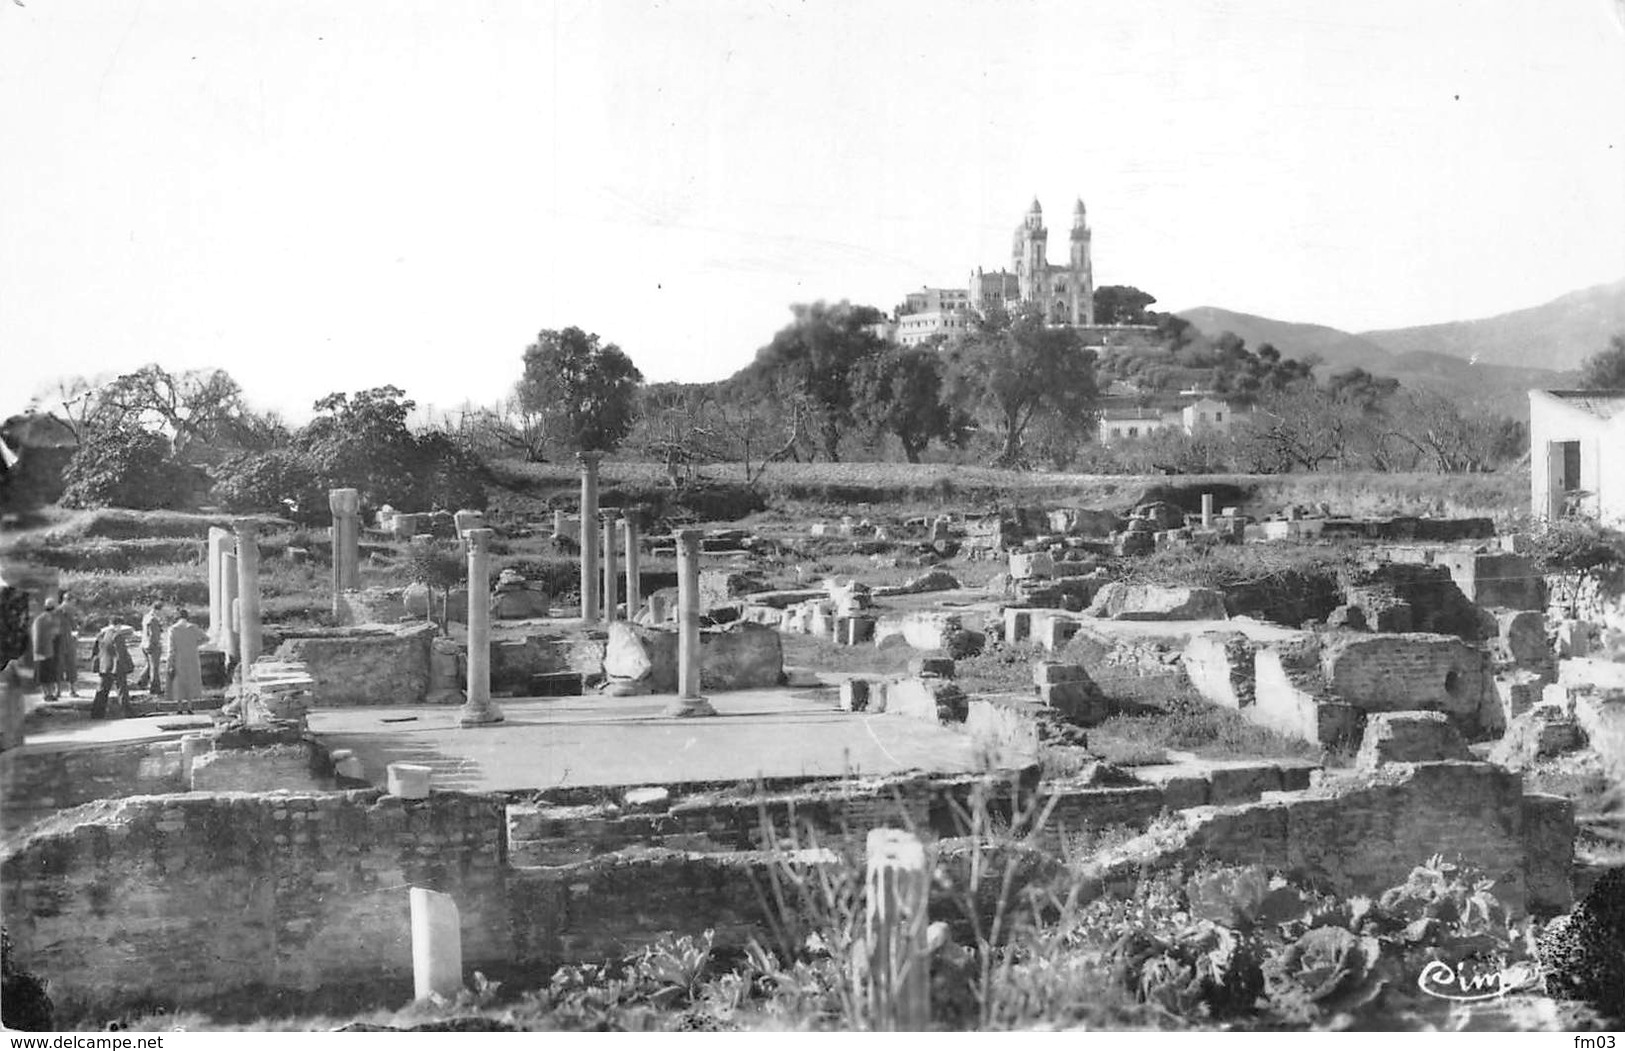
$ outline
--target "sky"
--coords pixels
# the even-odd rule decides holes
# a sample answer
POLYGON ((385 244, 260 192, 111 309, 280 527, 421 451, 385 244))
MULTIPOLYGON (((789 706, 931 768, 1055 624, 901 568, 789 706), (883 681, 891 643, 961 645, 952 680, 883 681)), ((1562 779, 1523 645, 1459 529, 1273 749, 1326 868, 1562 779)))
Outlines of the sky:
POLYGON ((802 301, 847 299, 889 309, 922 285, 964 287, 970 269, 1008 265, 1011 233, 1035 195, 1046 209, 1052 261, 1064 261, 1073 200, 1088 204, 1097 284, 1135 284, 1169 310, 1208 305, 1356 331, 1493 315, 1625 276, 1625 0, 1058 0, 1054 3, 947 0, 596 0, 0 0, 0 417, 15 412, 62 377, 112 375, 153 361, 173 370, 220 366, 241 382, 251 404, 301 421, 324 394, 394 384, 423 405, 489 404, 508 393, 539 330, 577 325, 622 346, 650 381, 721 379, 747 364, 802 301))

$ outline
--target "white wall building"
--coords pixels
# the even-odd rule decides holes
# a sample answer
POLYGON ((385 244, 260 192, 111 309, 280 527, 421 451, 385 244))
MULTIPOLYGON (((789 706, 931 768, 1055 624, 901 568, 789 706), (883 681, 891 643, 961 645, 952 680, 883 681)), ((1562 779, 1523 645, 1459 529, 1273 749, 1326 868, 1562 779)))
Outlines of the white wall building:
POLYGON ((1531 511, 1536 518, 1557 518, 1569 513, 1583 514, 1613 525, 1625 524, 1625 390, 1534 390, 1530 392, 1530 445, 1531 511))

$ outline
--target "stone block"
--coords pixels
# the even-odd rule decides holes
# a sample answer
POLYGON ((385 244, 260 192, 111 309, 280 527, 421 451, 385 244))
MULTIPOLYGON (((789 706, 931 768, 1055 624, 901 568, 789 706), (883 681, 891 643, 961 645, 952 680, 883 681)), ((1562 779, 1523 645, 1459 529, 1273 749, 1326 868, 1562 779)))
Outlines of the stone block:
POLYGON ((1492 733, 1503 732, 1513 719, 1528 711, 1541 701, 1542 693, 1546 680, 1542 674, 1528 670, 1517 669, 1496 674, 1492 682, 1493 701, 1481 721, 1485 730, 1492 733))
POLYGON ((663 812, 669 809, 671 804, 671 794, 667 788, 659 786, 650 786, 628 789, 622 795, 622 805, 627 811, 638 812, 663 812))
POLYGON ((1544 580, 1528 557, 1507 553, 1439 552, 1433 562, 1446 568, 1459 589, 1469 600, 1480 606, 1537 611, 1546 608, 1546 592, 1544 580))
POLYGON ((887 712, 926 721, 941 722, 964 722, 968 713, 968 696, 950 680, 938 679, 904 678, 887 684, 887 712))
POLYGON ((652 692, 666 693, 676 691, 678 668, 678 632, 642 626, 623 621, 612 621, 608 627, 603 666, 604 674, 611 679, 645 684, 652 692))
POLYGON ((274 655, 281 660, 303 663, 314 682, 314 703, 325 706, 421 704, 427 694, 430 676, 430 646, 436 632, 431 626, 417 623, 388 628, 380 626, 337 629, 313 629, 307 634, 285 636, 274 655))
POLYGON ((1368 712, 1411 710, 1441 711, 1450 714, 1465 732, 1476 733, 1480 730, 1482 708, 1492 694, 1489 659, 1485 651, 1454 636, 1419 633, 1375 634, 1339 638, 1326 644, 1321 653, 1321 672, 1335 697, 1368 712))
POLYGON ((1327 615, 1326 622, 1328 628, 1351 630, 1366 630, 1367 622, 1363 608, 1355 605, 1344 604, 1335 608, 1327 615))
POLYGON ((882 683, 865 679, 855 678, 842 681, 839 686, 840 707, 843 711, 877 713, 884 712, 886 708, 886 694, 882 683))
POLYGON ((937 677, 950 679, 954 678, 956 663, 953 659, 942 657, 917 657, 909 659, 908 668, 909 675, 920 677, 937 677))
POLYGON ((1032 638, 1044 649, 1051 652, 1059 651, 1080 630, 1080 625, 1069 616, 1050 613, 1040 617, 1034 616, 1032 638))
POLYGON ((1449 760, 1470 760, 1472 756, 1461 734, 1444 713, 1433 711, 1400 711, 1375 714, 1368 718, 1357 761, 1357 768, 1371 770, 1386 762, 1410 763, 1449 760))
POLYGON ((1275 760, 1276 767, 1280 770, 1281 790, 1288 792, 1300 791, 1310 787, 1313 776, 1324 768, 1319 763, 1309 760, 1287 760, 1275 760))
POLYGON ((724 628, 703 631, 701 635, 701 690, 733 690, 779 686, 783 676, 783 649, 779 633, 765 626, 738 621, 724 628))
POLYGON ((420 1000, 439 998, 450 1002, 463 992, 461 933, 459 911, 450 895, 414 886, 409 892, 415 997, 420 1000))
POLYGON ((1187 771, 1185 767, 1178 767, 1179 772, 1155 780, 1162 790, 1163 806, 1172 811, 1184 810, 1208 805, 1212 785, 1208 778, 1199 773, 1187 771))
POLYGON ((1540 760, 1582 747, 1587 741, 1579 723, 1566 704, 1540 703, 1509 721, 1501 738, 1490 751, 1489 760, 1514 771, 1525 770, 1540 760))
POLYGON ((1054 563, 1052 558, 1047 552, 1011 552, 1009 559, 1009 575, 1014 580, 1039 579, 1048 579, 1054 575, 1054 563))
POLYGON ((1220 706, 1237 709, 1251 705, 1255 698, 1255 678, 1256 644, 1242 632, 1205 632, 1190 639, 1181 655, 1181 663, 1194 689, 1205 699, 1220 706))
POLYGON ((1105 585, 1097 592, 1087 612, 1094 617, 1122 620, 1184 620, 1227 619, 1222 593, 1215 589, 1200 587, 1170 587, 1113 582, 1105 585))
POLYGON ((926 610, 909 612, 896 616, 882 618, 878 621, 876 631, 876 644, 882 643, 891 636, 901 635, 910 646, 918 650, 947 650, 950 636, 964 628, 960 614, 926 610))
POLYGON ((490 613, 493 618, 501 620, 544 618, 550 616, 551 608, 548 594, 526 587, 519 587, 496 591, 492 596, 490 604, 490 613))
POLYGON ((1013 644, 1025 641, 1031 636, 1033 610, 1027 608, 1007 607, 1003 611, 1006 644, 1013 644))
POLYGON ((875 617, 867 615, 851 615, 837 618, 835 625, 835 636, 838 643, 849 646, 863 644, 873 640, 877 621, 875 617))
POLYGON ((1211 805, 1224 805, 1235 802, 1256 800, 1265 792, 1279 791, 1283 788, 1280 768, 1272 762, 1213 766, 1208 770, 1208 779, 1211 785, 1209 801, 1211 805))
POLYGON ((432 768, 425 765, 402 763, 392 763, 387 766, 386 790, 389 794, 405 799, 423 799, 429 796, 432 768))
POLYGON ((1039 661, 1032 664, 1033 684, 1041 687, 1046 685, 1081 681, 1085 682, 1092 681, 1082 666, 1076 664, 1053 661, 1039 661))
POLYGON ((1494 615, 1496 627, 1495 643, 1498 655, 1523 667, 1542 667, 1550 663, 1553 655, 1548 641, 1544 613, 1532 610, 1497 610, 1494 615))
POLYGON ((1069 723, 1076 726, 1091 727, 1103 722, 1110 714, 1109 702, 1094 683, 1086 678, 1082 680, 1047 684, 1037 687, 1039 698, 1044 705, 1053 709, 1069 723))
POLYGON ((1524 847, 1527 906, 1532 912, 1547 915, 1565 912, 1574 905, 1572 877, 1575 858, 1576 823, 1574 801, 1562 796, 1537 793, 1525 793, 1522 798, 1522 838, 1524 847))

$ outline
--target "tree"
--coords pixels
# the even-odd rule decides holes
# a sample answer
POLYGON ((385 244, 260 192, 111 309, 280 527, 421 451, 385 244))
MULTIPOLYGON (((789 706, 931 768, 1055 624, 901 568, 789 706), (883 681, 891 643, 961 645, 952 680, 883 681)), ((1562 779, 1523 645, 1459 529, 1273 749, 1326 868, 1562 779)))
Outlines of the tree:
POLYGON ((1625 390, 1625 332, 1610 336, 1609 346, 1593 355, 1582 363, 1580 387, 1591 390, 1625 390))
POLYGON ((172 436, 177 452, 183 452, 191 442, 212 437, 241 417, 245 411, 240 386, 222 369, 203 369, 172 373, 155 364, 148 364, 135 372, 120 376, 100 389, 99 402, 123 420, 133 420, 149 428, 167 429, 172 436))
POLYGON ((885 319, 879 310, 869 306, 855 306, 845 301, 833 305, 822 302, 792 305, 793 323, 776 333, 771 342, 757 352, 755 361, 737 377, 749 386, 766 391, 780 378, 793 384, 816 417, 817 431, 824 455, 832 461, 839 461, 839 443, 843 430, 853 422, 853 380, 860 363, 880 353, 886 344, 867 327, 885 319))
POLYGON ((1158 301, 1155 297, 1132 286, 1108 285, 1095 289, 1093 296, 1095 322, 1102 325, 1121 324, 1148 324, 1146 308, 1158 301))
POLYGON ((1271 393, 1261 398, 1252 411, 1236 428, 1238 445, 1252 471, 1263 473, 1290 471, 1296 466, 1314 472, 1324 464, 1345 457, 1359 411, 1306 381, 1285 390, 1271 393))
MULTIPOLYGON (((402 507, 455 509, 484 507, 483 469, 479 462, 444 435, 433 431, 420 437, 413 434, 406 423, 415 404, 398 387, 386 386, 349 394, 333 393, 314 404, 318 415, 295 437, 292 448, 307 458, 320 489, 351 487, 360 490, 366 506, 377 507, 386 503, 402 507)), ((282 499, 297 499, 290 493, 282 499)))
POLYGON ((175 461, 171 444, 167 438, 127 423, 119 426, 95 426, 81 435, 80 442, 65 470, 62 504, 72 507, 113 506, 140 509, 172 508, 182 503, 189 485, 188 470, 175 461))
POLYGON ((524 372, 516 390, 522 412, 540 414, 551 440, 572 451, 613 451, 632 429, 637 406, 637 391, 644 378, 628 356, 616 344, 600 344, 600 337, 572 326, 562 330, 543 330, 524 353, 524 372))
POLYGON ((963 413, 944 403, 944 367, 942 355, 932 348, 889 347, 862 362, 852 383, 855 412, 876 431, 897 436, 908 463, 918 463, 922 452, 933 439, 954 443, 962 441, 969 421, 963 413))
POLYGON ((1095 428, 1097 397, 1093 351, 1086 349, 1077 330, 1068 327, 1047 327, 1038 311, 1026 309, 1012 315, 994 309, 972 331, 954 340, 946 351, 953 403, 986 419, 1000 445, 994 463, 1011 468, 1025 463, 1023 441, 1030 423, 1042 413, 1062 426, 1086 434, 1095 428))

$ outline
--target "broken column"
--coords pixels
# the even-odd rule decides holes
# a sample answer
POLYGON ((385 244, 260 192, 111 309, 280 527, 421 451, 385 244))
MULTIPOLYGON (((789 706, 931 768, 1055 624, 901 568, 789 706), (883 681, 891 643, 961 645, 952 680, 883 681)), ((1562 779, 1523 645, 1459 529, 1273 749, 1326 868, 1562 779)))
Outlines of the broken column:
POLYGON ((259 555, 256 523, 250 519, 241 519, 233 522, 237 543, 238 592, 239 613, 237 626, 239 634, 240 666, 246 679, 246 670, 260 655, 262 643, 261 634, 259 581, 259 555))
POLYGON ((717 713, 701 694, 701 655, 699 566, 702 530, 688 529, 677 532, 677 552, 679 585, 678 608, 678 700, 664 711, 667 716, 683 717, 708 716, 717 713))
POLYGON ((333 595, 332 602, 335 615, 340 613, 342 592, 359 588, 359 521, 360 499, 359 491, 351 487, 329 490, 329 504, 333 519, 331 532, 333 595))
POLYGON ((637 522, 635 517, 622 518, 620 523, 624 536, 625 547, 626 599, 627 620, 635 620, 641 607, 640 557, 637 522))
POLYGON ((566 513, 562 510, 555 510, 553 513, 553 537, 556 539, 565 535, 566 529, 566 513))
POLYGON ((597 576, 598 568, 597 542, 592 525, 598 515, 598 471, 601 455, 593 451, 576 454, 581 470, 580 520, 580 571, 581 617, 583 624, 594 624, 599 620, 598 586, 597 576))
POLYGON ((409 892, 415 998, 421 1000, 436 997, 453 1001, 463 990, 461 937, 459 912, 451 895, 413 886, 409 892))
POLYGON ((616 522, 617 518, 616 512, 609 510, 600 511, 603 553, 603 610, 606 621, 613 621, 617 618, 619 584, 618 579, 616 522))
POLYGON ((228 630, 231 606, 225 594, 222 561, 225 554, 231 550, 234 542, 232 534, 229 530, 212 525, 208 530, 207 547, 207 569, 209 576, 209 616, 208 631, 211 644, 224 649, 223 631, 228 630))
POLYGON ((220 572, 218 586, 220 590, 222 606, 222 616, 217 644, 225 655, 228 670, 234 661, 240 659, 239 588, 239 575, 238 556, 234 548, 222 551, 220 559, 220 572))
POLYGON ((490 662, 489 543, 494 532, 488 528, 469 529, 465 540, 468 554, 467 679, 466 701, 459 714, 459 724, 463 726, 487 725, 503 721, 503 714, 490 695, 490 662))
POLYGON ((1208 529, 1212 528, 1213 522, 1213 495, 1210 493, 1204 493, 1201 497, 1201 525, 1203 529, 1208 529))

